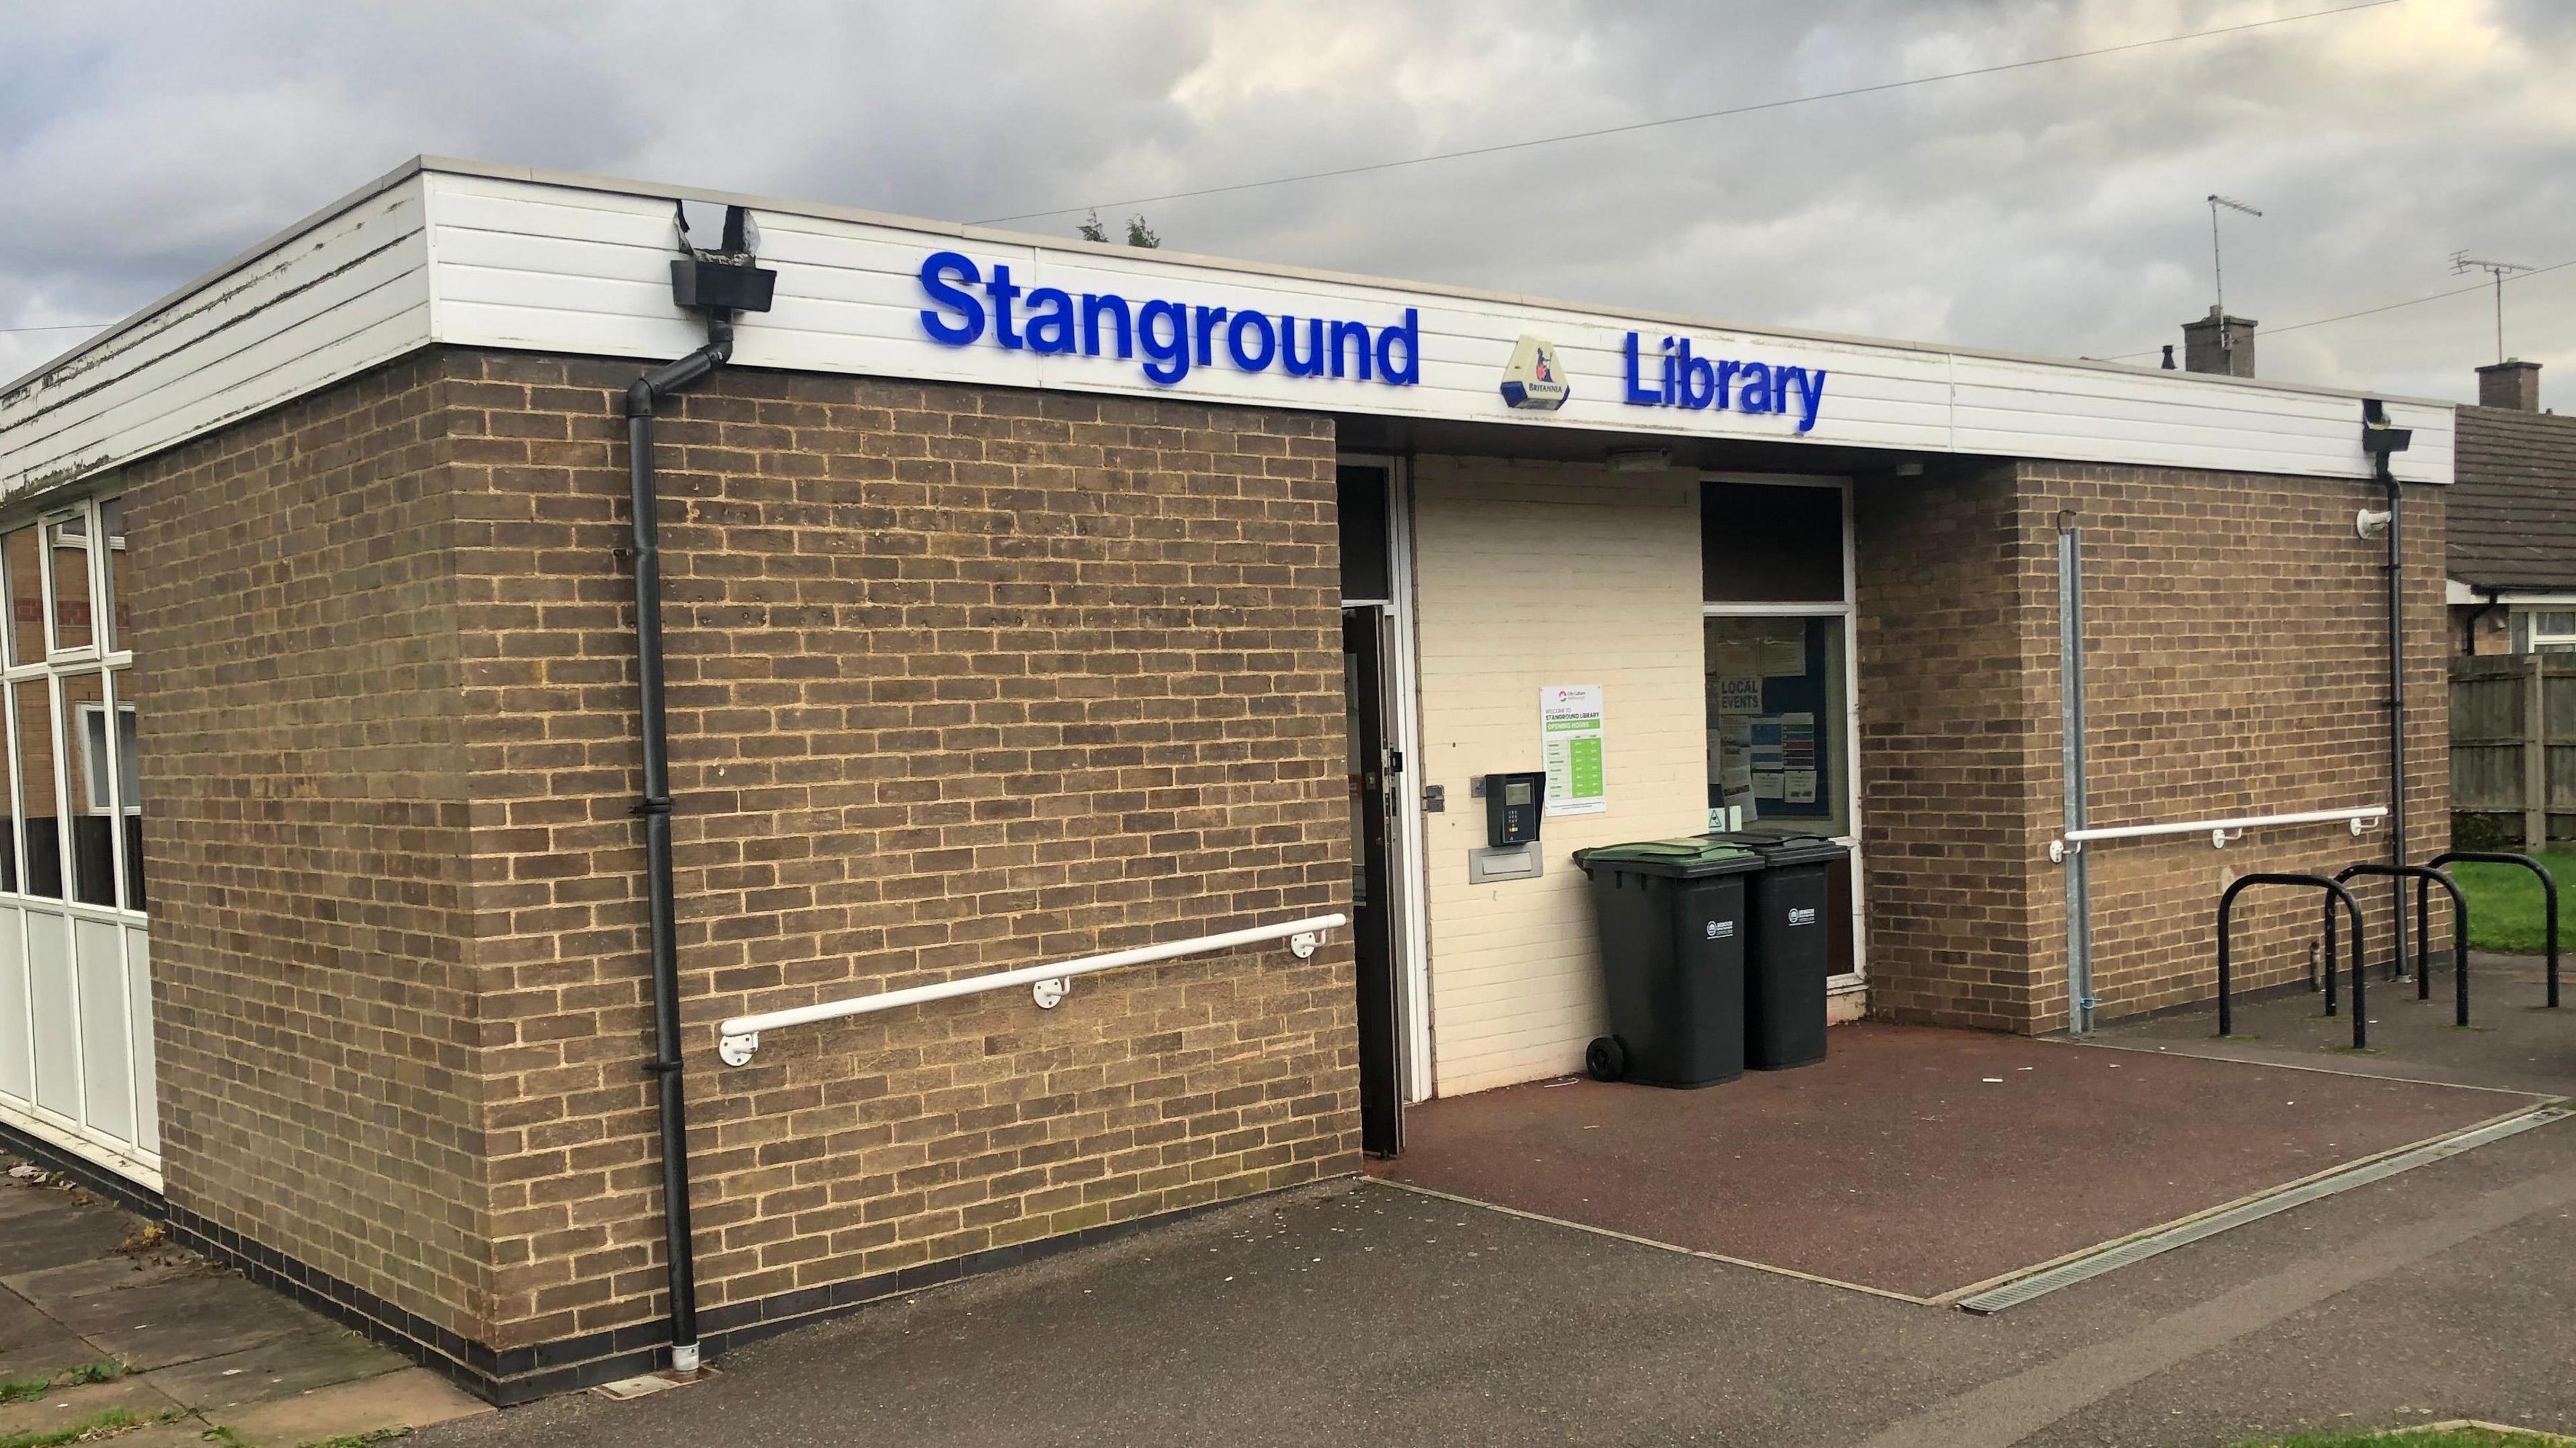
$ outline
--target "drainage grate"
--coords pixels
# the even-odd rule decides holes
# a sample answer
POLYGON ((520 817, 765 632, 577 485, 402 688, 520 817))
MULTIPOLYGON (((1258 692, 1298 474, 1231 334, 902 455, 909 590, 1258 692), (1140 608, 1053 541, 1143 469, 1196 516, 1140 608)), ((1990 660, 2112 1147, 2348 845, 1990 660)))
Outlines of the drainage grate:
POLYGON ((2315 1200, 2387 1178, 2575 1114, 2570 1108, 2552 1105, 2542 1107, 2359 1165, 2019 1278, 1957 1301, 1963 1311, 1988 1316, 2054 1291, 2315 1200))

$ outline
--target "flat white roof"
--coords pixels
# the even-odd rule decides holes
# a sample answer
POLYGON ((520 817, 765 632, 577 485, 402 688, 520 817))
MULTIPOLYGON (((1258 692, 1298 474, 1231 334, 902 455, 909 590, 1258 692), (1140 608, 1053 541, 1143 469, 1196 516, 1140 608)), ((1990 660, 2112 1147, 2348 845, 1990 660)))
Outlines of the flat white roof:
MULTIPOLYGON (((1310 410, 1638 434, 2359 478, 2371 472, 2358 444, 2361 392, 1777 328, 1048 237, 713 191, 422 156, 379 178, 0 390, 0 502, 132 461, 426 346, 442 344, 660 360, 700 345, 704 324, 671 302, 677 200, 745 206, 759 223, 761 263, 779 272, 774 309, 738 319, 736 365, 1310 410), (1543 338, 1571 395, 1554 411, 1516 410, 1502 387, 1522 337, 1543 338)), ((2396 468, 2410 482, 2450 481, 2452 403, 2388 398, 2394 420, 2416 434, 2396 468)))

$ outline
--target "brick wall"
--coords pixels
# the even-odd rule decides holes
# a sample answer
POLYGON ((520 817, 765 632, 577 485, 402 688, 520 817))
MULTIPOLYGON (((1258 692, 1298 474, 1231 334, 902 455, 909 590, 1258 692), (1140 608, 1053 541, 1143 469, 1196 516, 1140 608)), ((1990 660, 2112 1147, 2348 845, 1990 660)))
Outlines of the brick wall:
MULTIPOLYGON (((2354 511, 2379 499, 2375 484, 2255 475, 2025 463, 1860 487, 1856 506, 1872 1009, 1889 1017, 2030 1031, 2066 1023, 2063 872, 2044 852, 2061 827, 2055 562, 2057 513, 2072 508, 2085 539, 2091 820, 2098 825, 2282 812, 2385 801, 2384 548, 2352 535, 2354 511)), ((2199 836, 2097 845, 2090 866, 2097 1011, 2103 1018, 2208 999, 2214 988, 2214 904, 2237 872, 2324 871, 2387 855, 2386 839, 2322 826, 2258 831, 2220 852, 2199 836)), ((2417 860, 2442 849, 2448 833, 2441 494, 2408 490, 2410 839, 2417 860)), ((2314 898, 2260 890, 2240 907, 2235 959, 2248 989, 2302 977, 2317 928, 2314 898)), ((2385 885, 2360 890, 2375 951, 2385 958, 2385 885)))
MULTIPOLYGON (((1300 963, 1282 947, 1086 979, 1050 1014, 1019 991, 772 1034, 748 1069, 715 1065, 712 1024, 725 1016, 1347 908, 1349 877, 1331 423, 1295 414, 730 371, 679 401, 662 422, 675 833, 702 1307, 720 1325, 729 1306, 1342 1172, 1357 1166, 1355 996, 1346 941, 1300 963)), ((663 1312, 640 899, 633 705, 625 614, 622 364, 460 353, 452 357, 463 663, 493 1172, 494 1342, 542 1342, 638 1322, 663 1312)))
MULTIPOLYGON (((1339 1173, 1357 1166, 1355 1003, 1347 941, 1300 963, 1282 947, 1088 978, 1051 1014, 1016 992, 773 1035, 748 1070, 715 1063, 713 1023, 727 1015, 1348 908, 1349 874, 1330 422, 1298 415, 728 372, 668 411, 662 429, 677 869, 701 1296, 712 1329, 765 1299, 1339 1173)), ((501 1350, 648 1323, 665 1311, 643 939, 621 397, 634 366, 445 351, 394 365, 128 470, 142 746, 168 1200, 248 1255, 282 1253, 467 1342, 501 1350)))
POLYGON ((2063 962, 2050 972, 2060 933, 2034 892, 2032 861, 2056 830, 2053 631, 2054 561, 2011 465, 1965 465, 1918 479, 1873 479, 1854 488, 1862 849, 1870 1010, 1880 1017, 2010 1031, 2038 1030, 2063 1009, 2063 962))
POLYGON ((1593 911, 1585 878, 1567 857, 1578 847, 1699 832, 1707 820, 1706 710, 1703 687, 1697 473, 1638 475, 1568 464, 1425 456, 1414 467, 1423 783, 1446 786, 1447 812, 1425 816, 1435 1085, 1445 1095, 1580 1070, 1585 1045, 1606 1028, 1593 911), (1482 773, 1540 768, 1539 691, 1563 683, 1603 687, 1605 812, 1548 818, 1543 833, 1546 871, 1540 880, 1471 885, 1467 856, 1486 842, 1484 806, 1469 788, 1482 773))
MULTIPOLYGON (((2103 823, 2275 813, 2387 802, 2386 544, 2354 536, 2355 512, 2382 502, 2375 483, 2196 472, 2023 464, 2033 521, 2072 506, 2085 533, 2091 819, 2103 823)), ((2097 846, 2090 868, 2097 994, 2104 1017, 2206 1000, 2214 989, 2214 909, 2219 892, 2240 873, 2285 870, 2332 874, 2354 861, 2388 859, 2388 834, 2355 837, 2333 825, 2256 830, 2221 851, 2195 836, 2097 846)), ((2407 488, 2409 854, 2418 861, 2446 848, 2449 831, 2442 490, 2407 488)), ((2303 977, 2319 910, 2312 896, 2263 888, 2242 902, 2235 960, 2248 988, 2303 977)), ((2386 958, 2386 883, 2360 884, 2373 954, 2386 958)), ((2062 920, 2061 880, 2052 869, 2040 877, 2052 913, 2062 920)), ((2054 648, 2053 596, 2044 627, 2054 648)), ((2053 819, 2060 806, 2052 786, 2045 807, 2053 819)))
POLYGON ((134 573, 131 694, 138 710, 163 1161, 169 1204, 470 1337, 479 1331, 491 1287, 478 1052, 482 1041, 468 884, 468 812, 453 599, 451 518, 439 470, 446 448, 440 364, 422 358, 390 366, 123 471, 134 573))

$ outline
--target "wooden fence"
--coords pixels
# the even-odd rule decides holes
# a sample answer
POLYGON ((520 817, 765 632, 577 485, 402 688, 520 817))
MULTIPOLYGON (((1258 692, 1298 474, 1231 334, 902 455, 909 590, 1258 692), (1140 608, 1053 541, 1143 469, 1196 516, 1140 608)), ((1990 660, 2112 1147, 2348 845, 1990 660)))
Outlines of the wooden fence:
POLYGON ((2450 661, 2450 744, 2452 807, 2459 825, 2490 820, 2506 841, 2525 845, 2576 838, 2576 653, 2454 657, 2450 661))

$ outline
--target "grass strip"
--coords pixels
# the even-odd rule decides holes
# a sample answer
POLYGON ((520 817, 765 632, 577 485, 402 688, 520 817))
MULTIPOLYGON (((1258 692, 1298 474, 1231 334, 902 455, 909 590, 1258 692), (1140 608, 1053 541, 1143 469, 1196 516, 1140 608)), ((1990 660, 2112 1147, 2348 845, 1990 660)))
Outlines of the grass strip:
POLYGON ((390 1427, 328 1438, 301 1445, 298 1448, 361 1448, 406 1435, 412 1430, 408 1427, 390 1427))
MULTIPOLYGON (((2473 949, 2515 954, 2540 954, 2546 949, 2545 898, 2541 882, 2522 866, 2462 862, 2446 867, 2467 900, 2470 916, 2470 941, 2473 949)), ((2576 852, 2548 851, 2535 856, 2559 884, 2561 900, 2560 940, 2562 949, 2576 945, 2576 852)), ((2437 900, 2433 907, 2437 918, 2446 906, 2437 900)))
POLYGON ((25 1431, 0 1437, 0 1448, 56 1448, 108 1437, 143 1425, 144 1420, 130 1410, 122 1408, 110 1408, 58 1429, 25 1431))
POLYGON ((0 1406, 40 1400, 58 1386, 79 1386, 116 1381, 125 1375, 126 1367, 114 1359, 103 1359, 48 1375, 33 1375, 0 1381, 0 1406))

